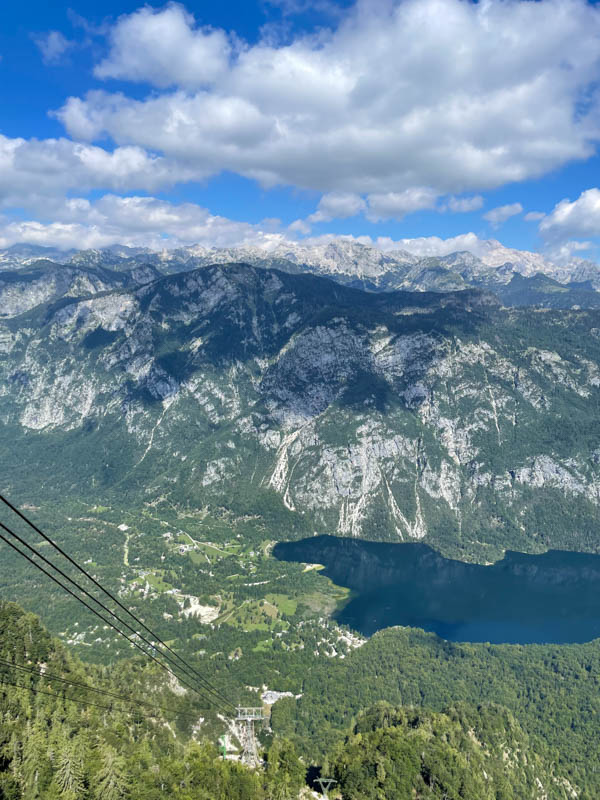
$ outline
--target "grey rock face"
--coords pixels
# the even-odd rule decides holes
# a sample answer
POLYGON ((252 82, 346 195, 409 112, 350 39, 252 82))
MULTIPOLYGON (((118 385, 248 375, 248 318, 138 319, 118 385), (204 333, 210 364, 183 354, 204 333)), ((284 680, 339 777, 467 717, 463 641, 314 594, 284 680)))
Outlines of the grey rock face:
MULTIPOLYGON (((589 434, 600 395, 600 339, 590 332, 600 327, 596 312, 503 311, 487 296, 476 292, 367 294, 312 277, 231 265, 200 269, 164 278, 137 289, 111 291, 46 309, 33 323, 26 316, 0 322, 0 436, 27 440, 28 457, 76 496, 125 490, 134 503, 165 494, 174 502, 200 508, 206 504, 240 510, 279 509, 305 531, 394 540, 424 538, 452 552, 483 559, 507 546, 538 549, 548 543, 594 549, 594 541, 572 526, 574 502, 581 515, 598 506, 600 495, 599 436, 589 434), (46 447, 64 440, 63 464, 46 464, 46 447), (552 530, 542 516, 550 507, 556 519, 552 530)), ((1 476, 4 482, 20 479, 13 470, 1 476)), ((272 528, 273 539, 286 533, 272 528)))
MULTIPOLYGON (((41 258, 64 266, 57 270, 68 275, 70 270, 111 271, 110 286, 72 285, 67 293, 74 297, 116 287, 115 274, 120 274, 123 286, 142 285, 167 274, 189 271, 216 264, 243 263, 263 268, 282 270, 291 274, 308 273, 328 277, 340 283, 372 291, 391 291, 396 290, 448 292, 473 287, 494 291, 505 305, 538 305, 544 307, 600 307, 600 266, 589 261, 574 259, 567 264, 557 265, 539 254, 506 248, 496 241, 479 242, 476 254, 464 250, 440 257, 416 256, 405 250, 384 251, 352 240, 339 239, 322 244, 275 243, 270 247, 245 246, 228 248, 207 248, 198 245, 157 252, 142 248, 114 247, 98 250, 61 252, 22 244, 0 252, 0 271, 32 269, 41 258)), ((56 275, 39 284, 37 296, 31 293, 29 303, 41 303, 64 294, 66 290, 51 285, 53 280, 69 281, 56 275)), ((13 295, 12 302, 15 314, 25 309, 17 304, 13 295)))

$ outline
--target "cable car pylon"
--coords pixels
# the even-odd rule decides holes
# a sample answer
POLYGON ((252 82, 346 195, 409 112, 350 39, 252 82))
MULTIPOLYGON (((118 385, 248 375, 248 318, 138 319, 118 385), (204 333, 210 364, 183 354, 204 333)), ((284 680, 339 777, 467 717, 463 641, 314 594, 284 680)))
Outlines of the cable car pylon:
POLYGON ((320 786, 323 797, 327 800, 329 796, 328 793, 332 786, 337 783, 336 779, 319 777, 315 780, 320 786))
POLYGON ((241 762, 246 765, 255 768, 260 765, 260 761, 254 723, 264 719, 264 712, 262 707, 244 707, 238 706, 237 711, 236 724, 242 749, 241 762))

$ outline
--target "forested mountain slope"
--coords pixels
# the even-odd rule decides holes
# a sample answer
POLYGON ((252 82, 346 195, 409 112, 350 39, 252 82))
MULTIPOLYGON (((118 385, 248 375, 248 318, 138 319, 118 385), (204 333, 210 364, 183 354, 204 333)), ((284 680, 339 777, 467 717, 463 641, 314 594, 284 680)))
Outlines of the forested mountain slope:
POLYGON ((219 761, 216 749, 207 740, 198 745, 190 739, 190 730, 203 719, 199 714, 197 722, 177 715, 191 710, 190 702, 164 688, 164 679, 143 661, 122 662, 114 672, 84 666, 59 644, 51 639, 33 615, 23 613, 16 605, 0 602, 0 658, 13 664, 23 665, 54 675, 167 707, 165 712, 149 710, 135 703, 129 706, 101 695, 45 679, 0 663, 0 799, 5 800, 122 800, 152 800, 167 796, 184 800, 260 800, 266 797, 266 780, 236 763, 219 761), (64 698, 73 698, 92 705, 80 705, 64 698))
POLYGON ((0 467, 0 483, 16 497, 32 503, 57 497, 140 508, 158 498, 185 509, 224 508, 238 515, 258 515, 273 538, 317 532, 399 541, 422 537, 446 553, 488 562, 508 548, 534 552, 550 546, 595 551, 599 542, 593 521, 599 499, 600 314, 593 311, 502 310, 490 296, 479 292, 369 294, 311 276, 285 274, 237 264, 206 268, 163 278, 133 291, 112 291, 86 299, 64 298, 0 323, 0 443, 6 455, 0 467))
POLYGON ((472 798, 479 800, 504 800, 558 798, 575 798, 580 794, 567 779, 558 777, 549 761, 535 752, 528 739, 510 713, 500 707, 490 706, 471 707, 462 703, 439 714, 415 709, 396 709, 380 703, 359 717, 352 733, 334 760, 334 768, 343 797, 348 800, 376 800, 400 798, 472 798))
MULTIPOLYGON (((194 723, 177 715, 192 710, 189 699, 166 689, 155 669, 139 659, 123 662, 114 671, 85 666, 49 637, 36 618, 10 603, 0 603, 0 799, 5 800, 157 800, 166 796, 186 800, 293 800, 306 795, 309 759, 299 760, 292 745, 276 736, 266 751, 266 769, 253 772, 234 761, 222 761, 206 736, 202 716, 194 723), (126 707, 120 702, 48 678, 52 675, 159 704, 170 710, 149 710, 140 706, 126 707), (16 669, 5 661, 44 673, 46 678, 16 669)), ((359 715, 345 742, 340 741, 313 765, 312 773, 334 773, 339 783, 332 796, 348 800, 400 800, 475 797, 485 800, 563 800, 586 797, 557 764, 552 748, 530 740, 510 713, 498 706, 473 706, 463 703, 439 713, 413 708, 397 709, 382 703, 359 715)))

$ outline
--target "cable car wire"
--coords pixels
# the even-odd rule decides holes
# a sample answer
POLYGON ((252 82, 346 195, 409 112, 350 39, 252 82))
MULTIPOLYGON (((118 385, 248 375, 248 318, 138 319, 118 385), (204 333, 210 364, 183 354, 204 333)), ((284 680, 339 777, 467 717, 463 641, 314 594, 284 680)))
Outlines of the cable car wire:
MULTIPOLYGON (((147 639, 131 626, 127 621, 122 619, 93 595, 33 547, 25 540, 5 525, 0 522, 0 527, 15 538, 31 552, 42 560, 85 595, 98 605, 136 636, 140 638, 146 645, 156 651, 176 668, 184 672, 193 682, 196 678, 181 667, 168 656, 156 648, 155 644, 147 639)), ((220 700, 219 696, 209 688, 202 687, 204 691, 214 694, 220 700)), ((119 633, 124 634, 119 629, 119 633)))
MULTIPOLYGON (((81 573, 87 577, 90 581, 130 616, 159 643, 179 661, 184 664, 188 672, 191 671, 202 684, 205 690, 218 697, 224 703, 233 709, 237 707, 219 690, 215 687, 193 667, 189 664, 167 644, 160 639, 152 630, 96 579, 82 567, 55 542, 4 496, 0 493, 0 501, 16 514, 48 543, 51 545, 81 573)), ((127 624, 113 612, 103 606, 108 611, 116 617, 123 624, 127 624)), ((162 655, 173 663, 166 653, 162 655)), ((136 635, 145 640, 136 630, 136 635)), ((98 604, 102 605, 97 599, 93 598, 98 604)), ((73 579, 67 578, 73 583, 73 579)), ((129 630, 133 630, 129 625, 129 630)))
POLYGON ((144 714, 137 711, 113 707, 68 697, 65 695, 60 695, 32 687, 23 686, 23 685, 5 680, 0 672, 0 692, 3 686, 11 686, 15 688, 33 692, 33 693, 46 695, 58 700, 72 702, 81 705, 88 706, 113 712, 114 711, 127 714, 136 715, 143 718, 155 720, 159 718, 159 715, 144 714))
MULTIPOLYGON (((105 623, 126 639, 134 646, 163 669, 170 673, 174 677, 182 684, 198 694, 203 700, 207 700, 214 705, 216 705, 215 701, 210 697, 206 697, 198 688, 193 686, 185 681, 166 665, 160 661, 132 638, 113 624, 111 620, 106 618, 64 584, 25 553, 20 550, 17 546, 2 534, 0 532, 0 539, 28 561, 88 609, 105 623)), ((0 527, 21 541, 24 541, 2 523, 0 523, 0 527)), ((25 543, 28 548, 45 561, 49 561, 26 543, 25 543)), ((63 574, 61 570, 48 562, 55 569, 60 573, 63 574)))
MULTIPOLYGON (((48 681, 56 681, 76 688, 80 688, 116 699, 126 703, 143 706, 178 716, 187 716, 191 718, 197 719, 199 715, 188 712, 178 711, 168 707, 150 703, 138 699, 125 696, 109 690, 96 687, 89 684, 71 680, 36 668, 14 663, 0 658, 0 665, 15 669, 24 672, 29 673, 48 681)), ((0 669, 0 676, 2 672, 0 669)))

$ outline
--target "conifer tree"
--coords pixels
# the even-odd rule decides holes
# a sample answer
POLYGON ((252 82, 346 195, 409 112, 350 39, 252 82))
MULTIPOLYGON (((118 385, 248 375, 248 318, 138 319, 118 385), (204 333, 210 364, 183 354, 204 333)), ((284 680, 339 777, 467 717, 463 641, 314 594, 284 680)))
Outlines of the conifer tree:
POLYGON ((95 777, 95 785, 94 795, 97 800, 122 800, 128 796, 128 778, 124 759, 119 756, 114 749, 110 747, 106 747, 103 751, 102 756, 102 766, 99 772, 95 777))
POLYGON ((292 743, 287 740, 280 740, 276 739, 269 750, 267 762, 267 773, 268 787, 272 800, 290 800, 297 797, 300 788, 304 785, 306 769, 300 760, 292 743))
POLYGON ((23 787, 28 797, 34 799, 40 797, 41 792, 47 780, 49 769, 49 762, 47 753, 48 745, 46 735, 39 716, 33 725, 28 723, 23 743, 23 761, 22 765, 23 787))
POLYGON ((65 800, 82 800, 85 796, 86 792, 83 760, 79 744, 75 738, 64 742, 60 750, 57 761, 56 780, 61 792, 61 797, 65 800))

